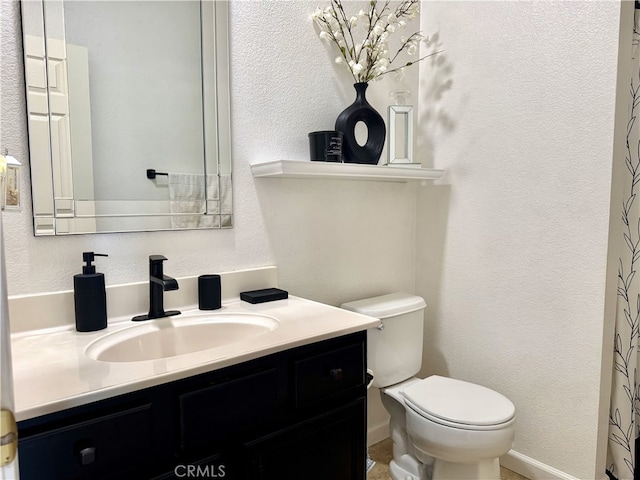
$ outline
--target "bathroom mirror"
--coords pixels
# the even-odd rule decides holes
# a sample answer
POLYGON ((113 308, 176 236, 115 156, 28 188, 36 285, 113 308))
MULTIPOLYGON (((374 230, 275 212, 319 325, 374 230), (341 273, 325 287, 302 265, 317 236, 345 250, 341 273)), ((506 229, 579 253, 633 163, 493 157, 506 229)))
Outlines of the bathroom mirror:
POLYGON ((228 2, 212 0, 106 1, 76 0, 22 0, 22 14, 34 227, 35 235, 52 235, 210 228, 229 228, 233 225, 229 106, 228 2))

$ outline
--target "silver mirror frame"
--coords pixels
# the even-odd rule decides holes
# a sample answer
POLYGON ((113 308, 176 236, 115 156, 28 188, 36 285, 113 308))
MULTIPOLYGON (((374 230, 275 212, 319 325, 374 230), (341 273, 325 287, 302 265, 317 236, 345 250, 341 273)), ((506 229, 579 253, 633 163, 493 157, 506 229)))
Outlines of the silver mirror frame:
MULTIPOLYGON (((62 0, 22 0, 23 36, 28 119, 34 234, 40 236, 80 234, 213 228, 231 228, 233 224, 232 197, 232 165, 231 156, 229 54, 229 14, 227 1, 201 0, 203 18, 211 18, 216 30, 207 43, 203 41, 203 57, 213 58, 215 84, 208 93, 205 87, 203 103, 215 106, 208 112, 203 112, 206 132, 215 132, 205 135, 205 150, 216 157, 217 171, 217 201, 209 202, 207 197, 207 211, 197 216, 196 222, 187 222, 187 227, 173 222, 181 216, 165 211, 157 213, 118 210, 97 214, 92 202, 81 202, 74 198, 71 163, 58 162, 52 145, 52 125, 49 93, 54 75, 50 73, 50 60, 45 39, 45 5, 62 4, 62 0), (41 74, 34 75, 31 67, 37 60, 31 55, 34 51, 40 56, 40 70, 44 69, 44 79, 41 74), (109 228, 100 228, 101 224, 109 224, 109 228)), ((203 170, 207 178, 206 163, 203 157, 203 170)), ((141 166, 141 178, 146 174, 141 166)))

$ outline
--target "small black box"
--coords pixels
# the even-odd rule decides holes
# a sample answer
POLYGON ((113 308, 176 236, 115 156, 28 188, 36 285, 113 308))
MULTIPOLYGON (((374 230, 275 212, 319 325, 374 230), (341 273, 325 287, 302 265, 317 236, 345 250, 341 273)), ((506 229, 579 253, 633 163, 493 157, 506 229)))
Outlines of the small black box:
POLYGON ((262 303, 272 301, 284 299, 288 299, 288 292, 277 288, 268 288, 264 289, 242 292, 240 294, 240 299, 247 302, 254 304, 262 303))

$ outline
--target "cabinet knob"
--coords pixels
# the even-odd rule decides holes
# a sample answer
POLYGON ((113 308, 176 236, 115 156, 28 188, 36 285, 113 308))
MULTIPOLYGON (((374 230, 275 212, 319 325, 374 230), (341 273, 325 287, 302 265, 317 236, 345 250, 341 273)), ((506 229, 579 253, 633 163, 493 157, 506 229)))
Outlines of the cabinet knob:
POLYGON ((79 458, 81 465, 88 465, 94 463, 96 459, 95 455, 96 451, 95 447, 85 447, 78 451, 79 458))
POLYGON ((329 373, 330 373, 331 378, 336 381, 341 381, 343 378, 343 372, 342 368, 338 368, 334 369, 331 369, 329 373))

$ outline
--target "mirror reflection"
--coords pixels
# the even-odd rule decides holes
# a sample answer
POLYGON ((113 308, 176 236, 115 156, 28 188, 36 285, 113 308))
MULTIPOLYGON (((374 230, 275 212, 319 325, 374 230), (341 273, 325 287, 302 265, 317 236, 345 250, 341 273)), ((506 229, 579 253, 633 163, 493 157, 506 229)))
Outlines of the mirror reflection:
POLYGON ((98 1, 24 0, 22 4, 34 223, 36 235, 232 227, 231 162, 229 148, 228 54, 226 2, 177 0, 173 1, 98 1))

